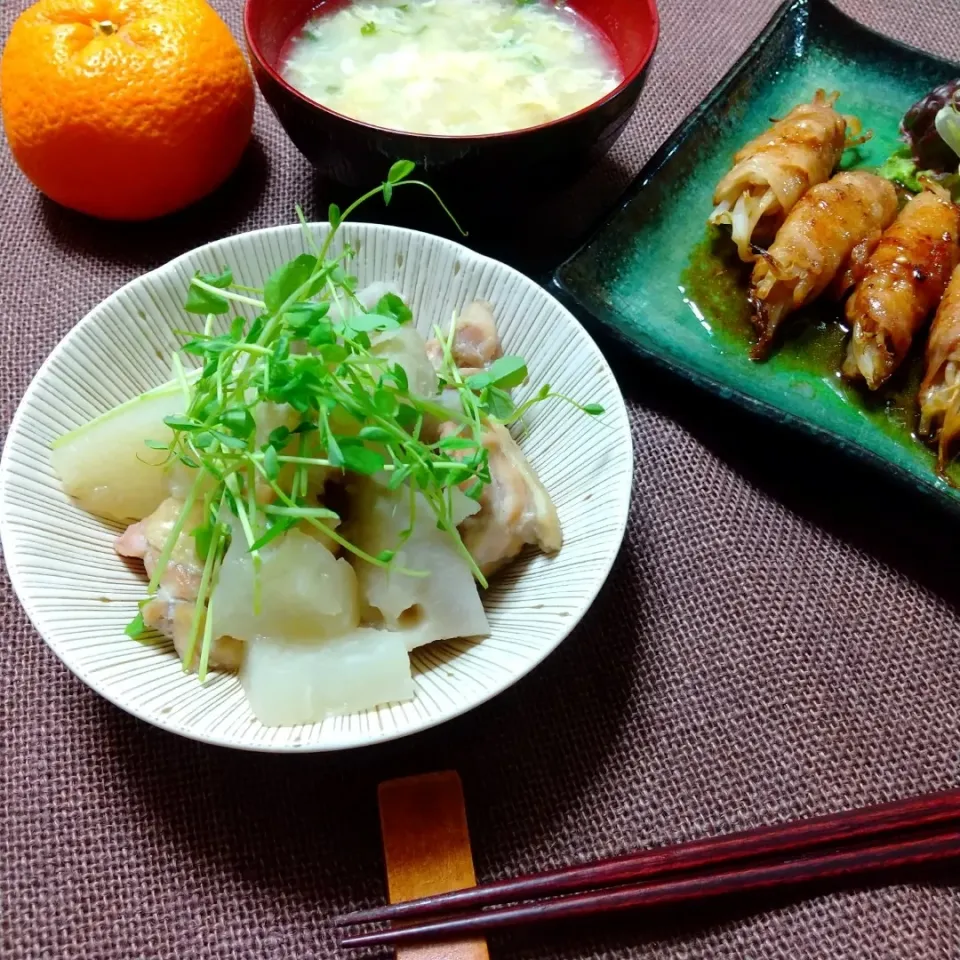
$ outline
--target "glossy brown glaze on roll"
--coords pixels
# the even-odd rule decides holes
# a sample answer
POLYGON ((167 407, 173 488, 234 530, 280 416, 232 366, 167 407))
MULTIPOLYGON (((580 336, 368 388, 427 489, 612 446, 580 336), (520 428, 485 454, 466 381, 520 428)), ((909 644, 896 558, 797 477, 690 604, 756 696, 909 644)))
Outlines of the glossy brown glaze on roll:
POLYGON ((928 338, 925 357, 925 374, 919 392, 920 418, 919 433, 938 440, 938 472, 943 471, 960 436, 960 267, 956 267, 952 274, 934 318, 928 338))
POLYGON ((758 334, 758 341, 752 352, 754 359, 764 359, 779 325, 790 313, 811 302, 823 293, 845 269, 851 257, 874 247, 897 214, 897 195, 891 182, 873 174, 853 171, 841 173, 809 190, 788 215, 774 242, 756 263, 752 272, 750 297, 753 322, 758 334))
POLYGON ((844 376, 866 382, 870 389, 876 389, 889 378, 906 356, 916 335, 939 303, 952 273, 960 258, 960 209, 945 195, 925 191, 911 199, 883 235, 867 262, 864 275, 846 304, 845 314, 852 331, 843 370, 844 376))
POLYGON ((734 156, 734 166, 718 183, 713 199, 715 208, 709 219, 710 224, 729 224, 740 258, 745 261, 755 260, 751 242, 765 244, 771 241, 787 215, 809 188, 828 179, 839 162, 847 141, 848 126, 853 132, 859 131, 859 120, 839 114, 833 105, 839 94, 826 95, 823 90, 818 90, 812 102, 797 105, 784 118, 740 149, 734 156))

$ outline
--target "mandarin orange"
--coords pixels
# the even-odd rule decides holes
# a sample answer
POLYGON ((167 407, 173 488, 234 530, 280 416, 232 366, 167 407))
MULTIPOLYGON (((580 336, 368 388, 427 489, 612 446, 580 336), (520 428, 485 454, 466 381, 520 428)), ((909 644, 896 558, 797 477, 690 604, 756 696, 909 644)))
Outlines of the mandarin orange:
POLYGON ((106 219, 143 220, 178 210, 214 190, 236 167, 250 137, 255 93, 246 61, 226 25, 204 0, 41 0, 21 14, 14 25, 0 61, 0 109, 13 156, 27 177, 52 200, 79 211, 106 219))

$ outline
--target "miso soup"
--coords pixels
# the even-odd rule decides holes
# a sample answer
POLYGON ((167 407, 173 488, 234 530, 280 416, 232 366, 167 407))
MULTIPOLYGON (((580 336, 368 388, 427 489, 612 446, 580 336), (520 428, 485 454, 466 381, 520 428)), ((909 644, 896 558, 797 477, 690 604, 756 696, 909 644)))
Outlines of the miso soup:
POLYGON ((391 129, 439 135, 467 135, 502 132, 533 126, 574 113, 610 93, 624 78, 609 41, 581 17, 559 4, 509 0, 375 0, 335 6, 312 17, 288 45, 281 72, 288 82, 314 101, 351 118, 391 129))

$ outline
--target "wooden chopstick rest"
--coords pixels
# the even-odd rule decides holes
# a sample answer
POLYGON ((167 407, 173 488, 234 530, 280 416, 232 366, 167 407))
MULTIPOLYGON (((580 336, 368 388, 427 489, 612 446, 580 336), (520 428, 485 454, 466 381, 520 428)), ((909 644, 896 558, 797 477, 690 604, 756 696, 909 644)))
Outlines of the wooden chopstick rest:
MULTIPOLYGON (((389 901, 394 903, 475 886, 476 882, 461 781, 456 771, 446 771, 384 782, 378 792, 389 901)), ((398 960, 490 960, 486 942, 482 936, 454 942, 399 947, 396 954, 398 960)))

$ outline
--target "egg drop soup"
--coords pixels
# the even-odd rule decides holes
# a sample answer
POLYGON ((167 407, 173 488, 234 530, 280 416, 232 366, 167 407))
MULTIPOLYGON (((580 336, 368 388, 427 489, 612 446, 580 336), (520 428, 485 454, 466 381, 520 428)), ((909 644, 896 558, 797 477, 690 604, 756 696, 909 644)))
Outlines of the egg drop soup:
POLYGON ((544 2, 519 3, 514 0, 376 0, 319 10, 290 41, 280 69, 285 80, 309 98, 338 113, 363 122, 395 130, 436 135, 466 135, 489 134, 535 126, 577 112, 614 90, 624 78, 611 46, 598 30, 568 8, 544 2))

